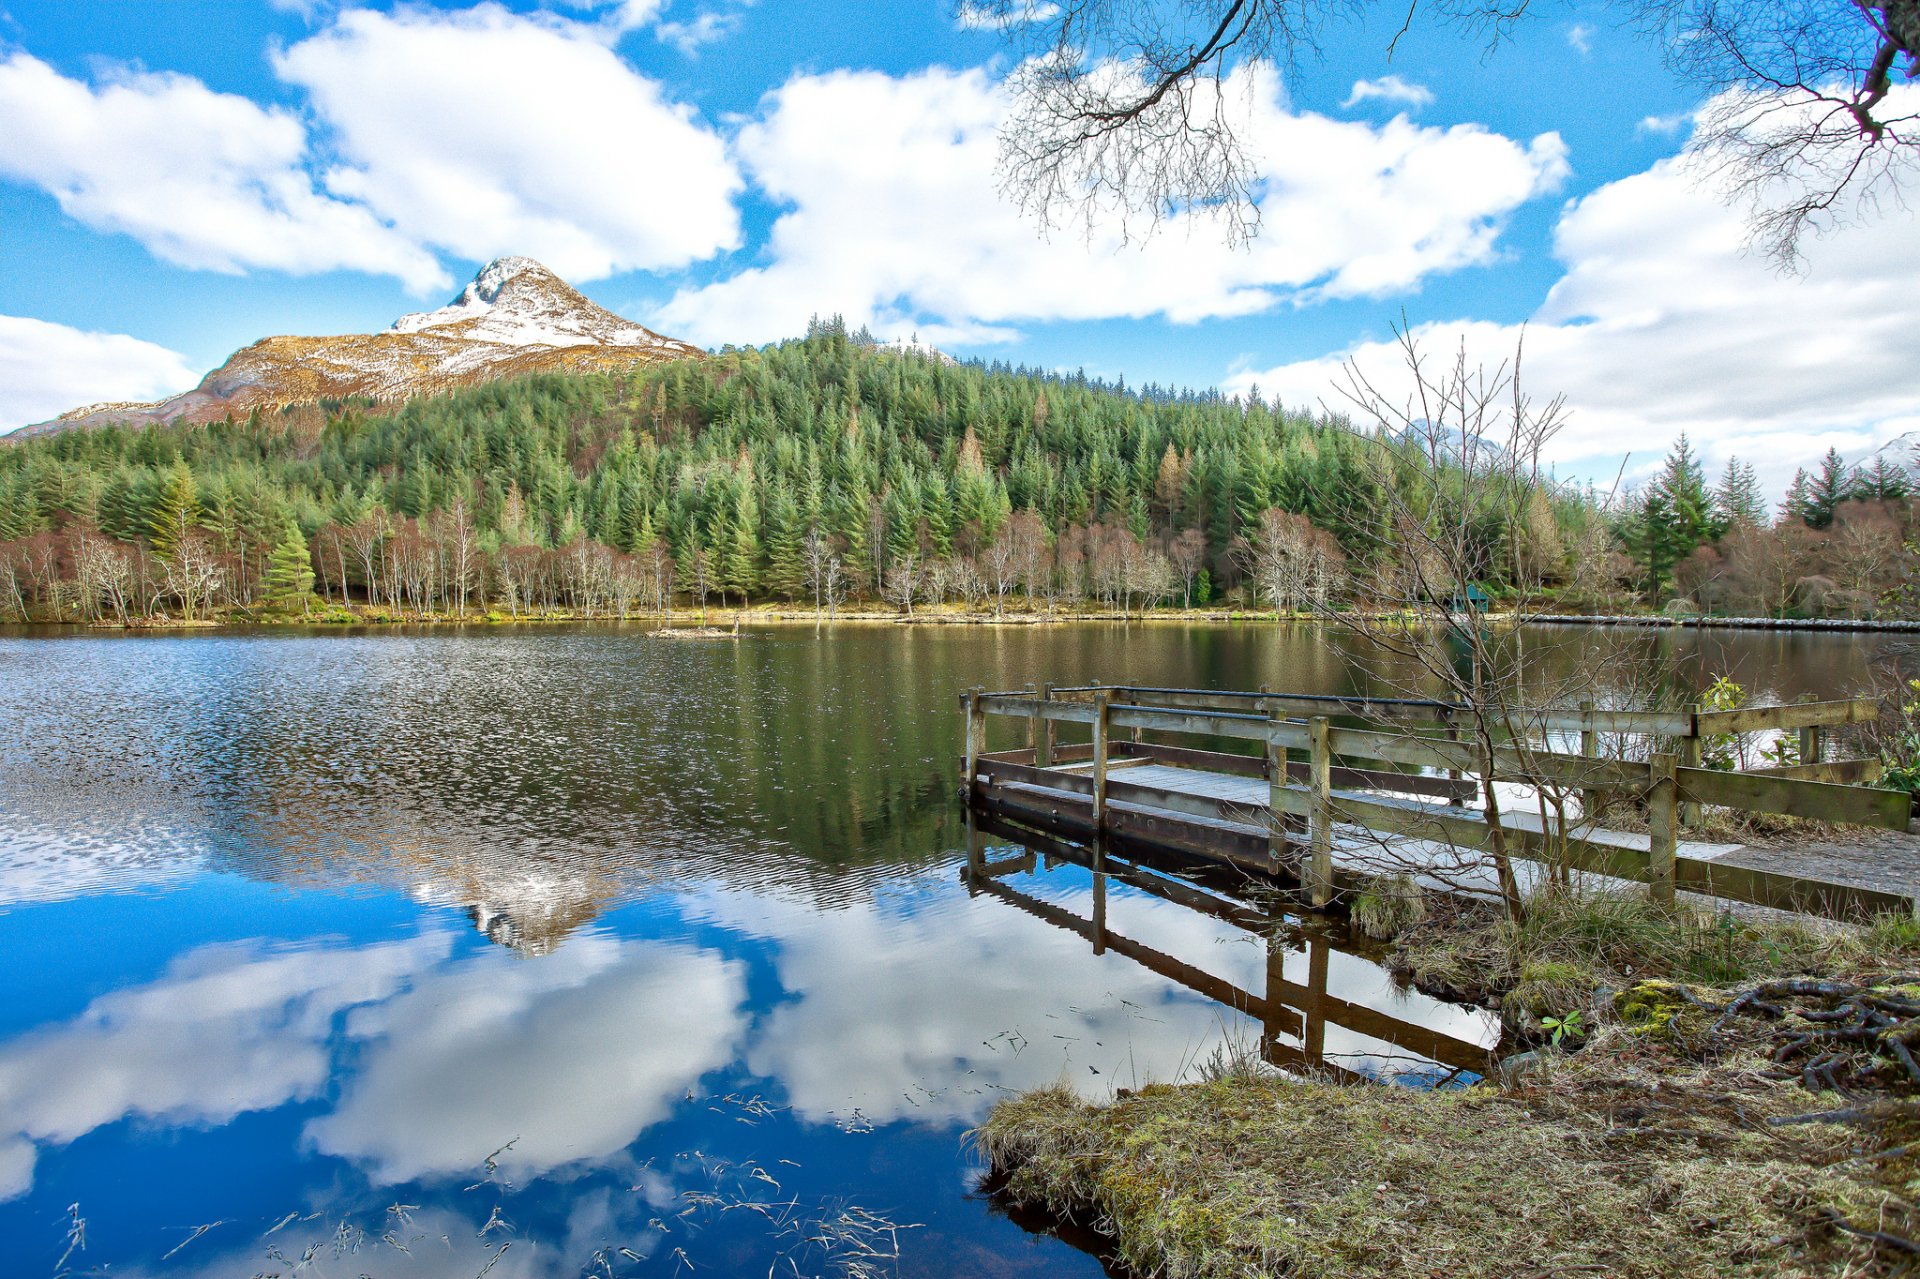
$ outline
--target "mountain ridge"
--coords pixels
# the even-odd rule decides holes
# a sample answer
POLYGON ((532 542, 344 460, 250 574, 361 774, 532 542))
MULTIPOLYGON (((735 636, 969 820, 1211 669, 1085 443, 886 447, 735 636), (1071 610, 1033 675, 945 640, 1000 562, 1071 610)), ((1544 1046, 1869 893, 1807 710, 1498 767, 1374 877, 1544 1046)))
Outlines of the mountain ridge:
POLYGON ((265 337, 239 350, 189 391, 151 402, 107 402, 85 405, 11 433, 14 440, 113 424, 200 423, 330 399, 357 397, 396 401, 513 376, 553 371, 610 371, 705 354, 697 347, 659 334, 597 305, 532 258, 508 256, 491 260, 447 307, 402 316, 385 330, 370 334, 265 337))

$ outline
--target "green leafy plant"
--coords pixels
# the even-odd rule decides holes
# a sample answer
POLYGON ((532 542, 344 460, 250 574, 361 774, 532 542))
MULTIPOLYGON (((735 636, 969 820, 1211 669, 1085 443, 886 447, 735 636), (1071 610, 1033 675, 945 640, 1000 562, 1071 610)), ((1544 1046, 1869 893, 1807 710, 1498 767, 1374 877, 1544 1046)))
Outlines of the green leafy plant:
POLYGON ((1541 1018, 1541 1029, 1549 1035, 1550 1046, 1560 1048, 1564 1040, 1584 1038, 1585 1032, 1585 1023, 1583 1010, 1575 1009, 1557 1016, 1549 1015, 1541 1018))
POLYGON ((1895 727, 1881 742, 1881 757, 1884 770, 1881 784, 1889 788, 1902 790, 1920 796, 1920 678, 1906 681, 1895 727))

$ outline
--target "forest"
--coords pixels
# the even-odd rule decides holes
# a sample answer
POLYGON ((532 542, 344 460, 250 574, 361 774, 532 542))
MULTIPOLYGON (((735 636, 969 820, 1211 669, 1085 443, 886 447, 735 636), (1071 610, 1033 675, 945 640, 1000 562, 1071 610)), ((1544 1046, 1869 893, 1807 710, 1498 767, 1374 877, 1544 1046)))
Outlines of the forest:
POLYGON ((1775 616, 1915 613, 1915 494, 1898 466, 1855 474, 1834 455, 1770 518, 1750 469, 1737 461, 1710 487, 1683 438, 1656 479, 1624 498, 1514 470, 1519 486, 1477 483, 1479 472, 1421 441, 1251 397, 1140 388, 883 346, 828 319, 799 340, 614 374, 544 375, 388 406, 356 402, 301 406, 233 422, 65 432, 0 446, 0 618, 125 624, 269 616, 377 620, 431 616, 623 616, 666 608, 774 602, 830 613, 854 604, 898 613, 1255 608, 1284 612, 1408 602, 1428 522, 1460 529, 1474 580, 1493 598, 1556 611, 1695 610, 1775 616))

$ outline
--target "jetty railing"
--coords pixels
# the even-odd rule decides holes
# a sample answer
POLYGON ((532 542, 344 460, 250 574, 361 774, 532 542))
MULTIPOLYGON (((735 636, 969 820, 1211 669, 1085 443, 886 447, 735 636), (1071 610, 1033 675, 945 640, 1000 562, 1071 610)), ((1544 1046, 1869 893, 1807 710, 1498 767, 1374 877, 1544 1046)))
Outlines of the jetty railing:
POLYGON ((1098 834, 1111 831, 1298 876, 1316 905, 1326 905, 1340 888, 1333 855, 1336 826, 1486 853, 1498 845, 1515 857, 1648 884, 1652 897, 1669 903, 1680 889, 1782 908, 1831 914, 1914 908, 1911 898, 1680 855, 1681 832, 1699 821, 1702 806, 1904 831, 1914 827, 1913 801, 1906 792, 1876 788, 1878 761, 1822 758, 1827 731, 1878 717, 1872 698, 1714 711, 1620 710, 1583 705, 1504 710, 1492 751, 1473 740, 1481 728, 1468 708, 1440 701, 1109 685, 1039 686, 1013 691, 968 690, 963 778, 969 799, 993 798, 1098 834), (1724 734, 1797 734, 1798 764, 1742 770, 1707 766, 1706 746, 1724 734), (1564 805, 1536 814, 1507 810, 1496 825, 1467 805, 1481 798, 1481 779, 1579 796, 1577 821, 1564 805), (1646 836, 1607 830, 1589 819, 1608 795, 1633 797, 1645 806, 1646 836), (988 751, 988 717, 1026 721, 1025 748, 988 751), (1205 785, 1207 778, 1265 779, 1264 802, 1250 812, 1248 789, 1205 785), (1134 781, 1112 774, 1144 763, 1187 771, 1134 781), (1060 726, 1084 727, 1087 741, 1063 745, 1060 726), (1248 845, 1248 825, 1264 829, 1264 848, 1248 845), (1167 739, 1206 739, 1204 745, 1169 743, 1167 739))

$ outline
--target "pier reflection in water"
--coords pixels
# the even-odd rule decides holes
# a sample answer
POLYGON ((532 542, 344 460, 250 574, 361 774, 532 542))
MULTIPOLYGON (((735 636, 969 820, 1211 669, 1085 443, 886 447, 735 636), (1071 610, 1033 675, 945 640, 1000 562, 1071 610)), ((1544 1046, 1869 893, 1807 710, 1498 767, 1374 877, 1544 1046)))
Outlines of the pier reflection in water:
POLYGON ((1302 919, 1272 885, 1215 867, 1105 840, 1087 846, 1070 843, 980 814, 969 821, 969 856, 960 877, 970 893, 996 899, 1086 940, 1095 955, 1115 954, 1240 1014, 1257 1033, 1257 1044, 1235 1045, 1274 1067, 1352 1081, 1388 1081, 1427 1088, 1475 1083, 1491 1068, 1501 1040, 1499 1020, 1490 1012, 1449 1004, 1399 986, 1335 921, 1302 919), (1109 898, 1115 885, 1210 916, 1241 932, 1264 948, 1263 987, 1258 992, 1122 932, 1110 919, 1109 898), (1027 888, 1065 866, 1084 872, 1090 883, 1090 910, 1084 916, 1027 888))

